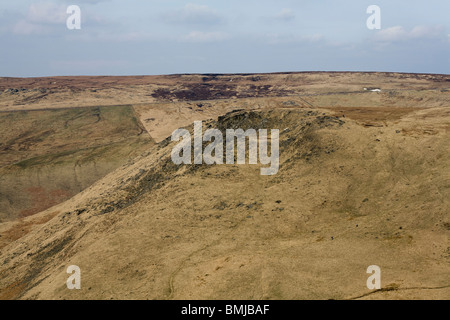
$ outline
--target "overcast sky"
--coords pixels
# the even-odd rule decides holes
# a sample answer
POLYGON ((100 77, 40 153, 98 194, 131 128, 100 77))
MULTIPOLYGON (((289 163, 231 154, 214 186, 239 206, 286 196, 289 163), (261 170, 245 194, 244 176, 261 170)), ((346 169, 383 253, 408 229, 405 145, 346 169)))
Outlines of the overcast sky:
POLYGON ((0 6, 0 76, 104 75, 142 75, 184 73, 247 73, 289 71, 388 71, 450 74, 450 0, 444 0, 193 0, 189 1, 151 0, 20 0, 10 1, 2 0, 0 6), (381 9, 381 30, 369 30, 365 24, 369 16, 366 12, 369 5, 378 5, 381 9), (68 5, 78 5, 81 10, 81 30, 69 30, 65 23, 70 15, 66 13, 68 5))

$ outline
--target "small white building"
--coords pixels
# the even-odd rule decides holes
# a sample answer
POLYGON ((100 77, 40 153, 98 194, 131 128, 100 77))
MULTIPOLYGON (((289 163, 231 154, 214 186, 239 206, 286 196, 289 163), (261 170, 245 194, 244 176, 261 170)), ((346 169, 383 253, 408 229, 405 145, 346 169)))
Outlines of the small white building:
POLYGON ((379 92, 381 92, 381 89, 377 88, 369 88, 371 89, 367 88, 364 88, 364 91, 379 92))

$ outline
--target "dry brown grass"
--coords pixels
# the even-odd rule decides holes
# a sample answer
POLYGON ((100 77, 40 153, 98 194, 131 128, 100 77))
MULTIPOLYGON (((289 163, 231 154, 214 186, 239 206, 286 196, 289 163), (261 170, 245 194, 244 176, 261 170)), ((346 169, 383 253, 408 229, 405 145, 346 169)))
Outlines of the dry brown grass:
MULTIPOLYGON (((449 223, 449 117, 448 92, 442 90, 447 84, 448 76, 424 75, 328 73, 299 74, 203 76, 192 75, 129 79, 121 88, 120 79, 90 79, 87 83, 106 81, 104 90, 131 90, 134 94, 151 95, 157 86, 172 88, 168 98, 185 95, 177 92, 191 86, 231 82, 238 83, 244 93, 242 98, 213 99, 142 102, 143 97, 126 99, 132 106, 151 137, 161 142, 67 201, 39 214, 44 224, 36 225, 31 216, 17 223, 0 224, 2 247, 0 255, 0 296, 6 299, 376 299, 448 299, 450 292, 448 279, 449 263, 448 227, 449 223), (173 129, 212 117, 214 126, 239 124, 257 127, 261 124, 281 130, 281 164, 279 173, 271 177, 261 176, 257 165, 186 166, 176 167, 170 162, 170 151, 174 144, 164 140, 173 129), (77 264, 82 270, 82 291, 69 291, 65 286, 67 265, 77 264), (261 86, 271 84, 282 92, 291 91, 285 96, 249 97, 248 87, 256 82, 261 86), (382 291, 368 291, 366 268, 374 263, 382 269, 382 291), (382 94, 361 92, 363 87, 382 87, 382 94), (244 110, 229 114, 217 124, 219 114, 238 109, 244 110)), ((80 105, 91 103, 91 95, 102 93, 79 91, 79 98, 86 97, 80 105)), ((55 95, 63 95, 66 89, 63 85, 55 95)), ((29 108, 38 108, 42 106, 37 100, 29 108)), ((108 103, 108 99, 100 96, 102 103, 108 103)), ((57 108, 59 101, 49 102, 57 108)))

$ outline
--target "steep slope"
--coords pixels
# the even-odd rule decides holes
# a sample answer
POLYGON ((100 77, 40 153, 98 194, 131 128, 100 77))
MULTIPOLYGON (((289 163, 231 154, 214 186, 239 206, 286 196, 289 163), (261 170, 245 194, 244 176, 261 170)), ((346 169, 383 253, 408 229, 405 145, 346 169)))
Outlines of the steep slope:
POLYGON ((235 111, 204 124, 205 128, 280 129, 280 170, 275 176, 260 176, 260 165, 174 165, 169 157, 175 143, 168 138, 131 162, 119 168, 71 199, 33 217, 45 221, 19 240, 6 246, 0 254, 0 298, 45 299, 339 299, 366 298, 446 298, 450 296, 448 276, 449 264, 448 221, 449 197, 449 111, 446 107, 405 111, 393 120, 382 119, 368 125, 354 109, 344 118, 340 109, 288 108, 278 105, 271 110, 235 111), (381 266, 383 291, 370 292, 366 287, 366 268, 371 265, 381 266), (80 266, 82 274, 82 290, 66 289, 68 265, 80 266))
POLYGON ((154 142, 139 122, 130 106, 108 106, 110 107, 71 108, 52 110, 9 112, 0 113, 0 179, 0 222, 22 218, 40 212, 73 196, 101 178, 131 158, 152 146, 154 142))

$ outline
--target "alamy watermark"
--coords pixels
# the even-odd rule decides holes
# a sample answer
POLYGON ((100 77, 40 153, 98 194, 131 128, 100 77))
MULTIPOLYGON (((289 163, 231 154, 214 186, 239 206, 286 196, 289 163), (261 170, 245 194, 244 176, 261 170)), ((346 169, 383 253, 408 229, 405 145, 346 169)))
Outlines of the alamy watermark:
POLYGON ((80 291, 81 287, 81 270, 78 266, 74 265, 72 265, 67 268, 67 274, 71 274, 67 280, 66 283, 68 289, 71 290, 75 289, 80 291))
POLYGON ((379 266, 375 265, 370 265, 367 269, 366 273, 371 274, 367 280, 366 284, 368 289, 373 290, 377 290, 381 289, 381 269, 379 266))
MULTIPOLYGON (((70 15, 66 21, 66 25, 69 30, 81 30, 81 8, 77 5, 71 5, 67 7, 66 13, 70 15)), ((367 8, 366 13, 370 15, 366 22, 367 28, 371 30, 377 29, 377 30, 381 29, 381 8, 377 5, 371 5, 367 8)))
POLYGON ((71 5, 67 8, 66 13, 70 15, 67 19, 66 21, 66 25, 69 30, 77 30, 81 29, 81 10, 79 6, 77 5, 71 5))
MULTIPOLYGON (((259 155, 259 162, 264 165, 271 165, 260 169, 261 175, 275 175, 279 169, 279 129, 271 129, 270 146, 271 144, 270 156, 268 156, 268 129, 259 129, 258 132, 254 129, 249 129, 245 131, 242 129, 226 129, 226 134, 225 141, 226 151, 225 162, 223 153, 224 141, 223 133, 217 129, 207 129, 203 135, 203 128, 202 121, 194 121, 194 136, 193 147, 194 151, 193 160, 194 164, 205 164, 209 165, 216 164, 235 164, 235 140, 237 140, 237 164, 246 164, 246 142, 248 137, 248 144, 249 164, 257 164, 259 155), (203 142, 212 142, 208 144, 203 151, 203 142)), ((192 164, 192 138, 190 132, 185 129, 177 129, 172 133, 171 140, 176 141, 182 140, 172 149, 171 158, 176 165, 187 164, 192 164)))
POLYGON ((367 14, 371 14, 367 20, 366 23, 368 29, 371 30, 377 29, 377 30, 381 29, 381 10, 379 6, 375 5, 371 5, 366 9, 367 14))

